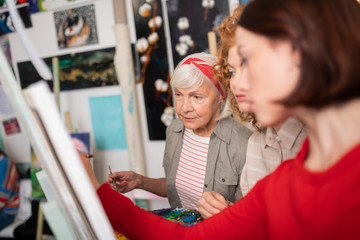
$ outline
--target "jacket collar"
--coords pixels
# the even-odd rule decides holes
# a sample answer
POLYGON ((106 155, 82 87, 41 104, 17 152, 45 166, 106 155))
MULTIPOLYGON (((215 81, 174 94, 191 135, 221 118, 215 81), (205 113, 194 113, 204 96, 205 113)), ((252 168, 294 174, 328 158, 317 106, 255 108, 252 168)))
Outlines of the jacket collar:
POLYGON ((283 146, 288 150, 291 150, 298 136, 304 127, 304 124, 295 118, 288 118, 283 124, 277 133, 276 133, 274 129, 270 127, 265 129, 265 134, 266 134, 264 147, 269 146, 277 148, 278 144, 273 144, 277 141, 276 138, 278 138, 283 146))

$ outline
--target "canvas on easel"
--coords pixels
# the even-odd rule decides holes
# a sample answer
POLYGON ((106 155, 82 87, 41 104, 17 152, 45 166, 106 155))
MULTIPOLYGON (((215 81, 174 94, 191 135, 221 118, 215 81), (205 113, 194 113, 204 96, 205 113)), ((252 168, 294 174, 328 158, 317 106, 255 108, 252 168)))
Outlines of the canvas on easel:
POLYGON ((11 103, 24 130, 27 134, 38 158, 41 162, 43 168, 47 175, 48 181, 55 195, 56 207, 61 211, 74 232, 77 239, 115 239, 115 235, 98 197, 83 166, 80 158, 74 146, 70 136, 61 120, 55 100, 46 83, 42 82, 37 83, 22 92, 14 76, 12 71, 5 58, 4 54, 0 51, 0 80, 11 103))

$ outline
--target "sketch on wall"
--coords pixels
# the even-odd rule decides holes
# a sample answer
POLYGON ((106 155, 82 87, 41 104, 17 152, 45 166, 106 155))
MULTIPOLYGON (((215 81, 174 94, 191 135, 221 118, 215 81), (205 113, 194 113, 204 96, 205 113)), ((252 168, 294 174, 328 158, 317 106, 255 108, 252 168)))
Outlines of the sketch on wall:
POLYGON ((169 20, 170 32, 174 66, 175 66, 187 55, 198 52, 209 52, 208 37, 208 32, 213 31, 214 27, 219 26, 225 17, 229 16, 229 5, 228 1, 218 0, 204 0, 200 1, 184 0, 167 0, 167 9, 169 20))
POLYGON ((143 90, 145 101, 145 105, 148 130, 150 140, 164 140, 166 128, 174 117, 174 112, 172 106, 172 98, 171 89, 169 85, 170 78, 169 71, 163 22, 161 1, 157 0, 151 1, 137 0, 132 2, 137 39, 136 44, 136 54, 139 55, 141 72, 140 81, 143 86, 143 90))
MULTIPOLYGON (((115 52, 115 48, 108 48, 104 49, 100 49, 92 51, 57 56, 59 64, 58 68, 59 70, 60 90, 62 91, 95 87, 119 85, 113 61, 115 52)), ((18 63, 18 68, 21 87, 25 88, 31 84, 40 80, 41 78, 30 61, 18 63)), ((43 59, 52 71, 53 68, 52 61, 52 57, 43 59)), ((53 89, 53 81, 48 81, 50 88, 53 89)))
POLYGON ((98 42, 95 13, 94 8, 94 4, 91 4, 80 7, 54 12, 54 17, 55 25, 57 36, 59 49, 75 47, 98 43, 98 42))

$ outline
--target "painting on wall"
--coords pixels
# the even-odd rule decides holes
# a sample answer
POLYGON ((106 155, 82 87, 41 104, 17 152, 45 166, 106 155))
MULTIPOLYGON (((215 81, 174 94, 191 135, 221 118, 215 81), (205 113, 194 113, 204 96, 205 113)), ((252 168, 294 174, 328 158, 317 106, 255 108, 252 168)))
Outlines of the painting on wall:
POLYGON ((168 14, 172 49, 174 65, 175 66, 185 57, 190 54, 200 52, 209 52, 208 36, 208 32, 213 31, 215 26, 219 26, 224 19, 229 15, 229 5, 228 1, 218 0, 204 0, 200 1, 184 0, 180 1, 176 0, 166 0, 168 14))
MULTIPOLYGON (((10 33, 15 32, 15 29, 13 24, 9 13, 7 10, 3 11, 2 12, 2 8, 6 8, 6 6, 5 1, 0 1, 0 36, 6 34, 10 33)), ((17 7, 18 11, 18 12, 23 23, 25 28, 29 28, 32 27, 32 22, 30 16, 29 4, 22 4, 22 6, 17 7)))
POLYGON ((163 25, 163 19, 161 2, 158 0, 151 1, 137 0, 132 2, 137 39, 135 46, 137 56, 140 60, 140 81, 143 87, 145 103, 146 115, 149 137, 150 140, 164 140, 166 128, 174 118, 174 112, 172 106, 172 98, 171 89, 169 85, 170 77, 166 47, 165 35, 163 25))
POLYGON ((80 7, 54 12, 54 17, 55 25, 57 36, 59 49, 75 47, 98 43, 98 42, 94 4, 91 4, 80 7))
MULTIPOLYGON (((108 48, 91 51, 57 56, 59 64, 58 68, 59 72, 60 90, 62 91, 95 87, 119 85, 113 60, 115 52, 115 48, 108 48)), ((40 76, 30 61, 17 63, 21 87, 25 88, 31 84, 41 80, 40 76)), ((52 57, 43 59, 52 71, 53 70, 52 57)), ((50 88, 53 89, 53 81, 48 81, 50 88)))

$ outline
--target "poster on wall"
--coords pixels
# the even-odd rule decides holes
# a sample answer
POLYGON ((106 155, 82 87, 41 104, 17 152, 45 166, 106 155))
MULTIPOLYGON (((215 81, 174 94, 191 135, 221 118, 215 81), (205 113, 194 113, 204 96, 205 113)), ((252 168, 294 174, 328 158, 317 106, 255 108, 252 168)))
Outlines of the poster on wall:
MULTIPOLYGON (((115 52, 115 48, 100 49, 92 51, 76 53, 77 54, 69 54, 57 56, 59 64, 58 68, 59 72, 60 90, 62 91, 87 88, 96 87, 119 85, 113 60, 115 52)), ((40 76, 30 61, 17 63, 21 87, 25 88, 31 84, 41 80, 40 76)), ((53 68, 52 61, 52 57, 43 59, 52 71, 53 68)), ((53 81, 48 81, 50 88, 53 89, 53 81)))
POLYGON ((209 52, 208 36, 208 32, 213 31, 214 27, 219 26, 224 19, 229 15, 229 5, 228 1, 218 0, 206 0, 198 1, 184 0, 180 1, 170 0, 166 2, 167 4, 167 10, 169 19, 169 23, 174 66, 175 66, 185 57, 190 54, 200 52, 209 52))
POLYGON ((98 40, 95 15, 94 4, 91 4, 80 7, 68 9, 60 11, 54 12, 55 29, 57 34, 58 44, 59 49, 63 49, 67 48, 76 47, 98 43, 98 40))
POLYGON ((158 0, 153 1, 137 0, 132 1, 137 39, 136 44, 136 52, 140 60, 141 75, 140 79, 143 89, 149 138, 151 140, 164 140, 166 128, 174 117, 174 112, 172 106, 172 98, 171 89, 169 85, 170 78, 169 71, 165 37, 163 25, 163 19, 161 2, 158 0))

